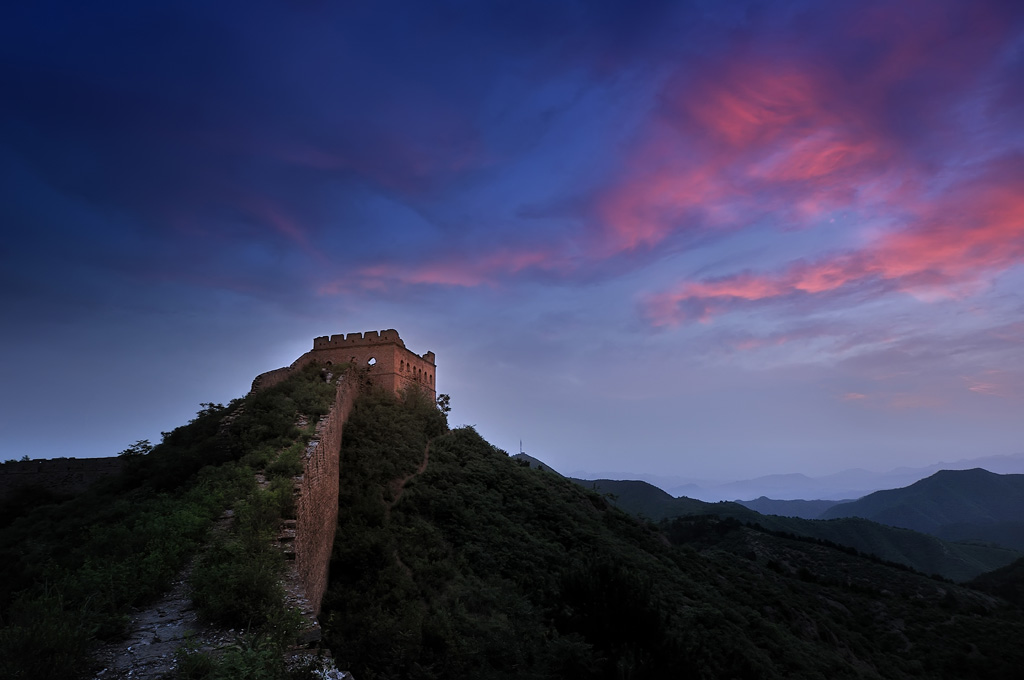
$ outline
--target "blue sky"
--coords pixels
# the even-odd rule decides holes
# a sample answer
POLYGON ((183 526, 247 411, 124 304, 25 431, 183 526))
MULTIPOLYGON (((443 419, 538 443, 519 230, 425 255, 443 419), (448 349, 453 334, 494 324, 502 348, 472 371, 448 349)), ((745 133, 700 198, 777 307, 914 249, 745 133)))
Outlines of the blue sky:
POLYGON ((205 402, 241 397, 256 374, 291 362, 320 335, 396 327, 412 350, 437 352, 439 390, 452 394, 452 422, 473 424, 498 447, 526 450, 564 471, 618 471, 727 479, 793 471, 822 474, 853 467, 878 469, 1024 451, 1024 8, 1013 2, 545 2, 335 3, 309 2, 29 3, 10 9, 0 27, 0 225, 0 304, 5 326, 0 338, 0 458, 108 455, 184 422, 205 402))

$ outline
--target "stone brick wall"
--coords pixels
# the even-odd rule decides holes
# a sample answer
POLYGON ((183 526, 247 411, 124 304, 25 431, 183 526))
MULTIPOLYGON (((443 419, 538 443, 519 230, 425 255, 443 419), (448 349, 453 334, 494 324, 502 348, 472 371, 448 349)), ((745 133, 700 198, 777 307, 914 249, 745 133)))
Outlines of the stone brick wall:
POLYGON ((389 330, 319 337, 314 340, 313 349, 301 356, 289 366, 262 374, 253 381, 253 389, 264 389, 282 381, 295 370, 312 361, 327 365, 353 364, 356 369, 340 377, 334 405, 318 424, 315 436, 308 445, 296 503, 295 566, 307 599, 317 615, 327 586, 329 564, 337 525, 340 453, 343 429, 360 389, 360 375, 367 374, 373 383, 396 393, 407 386, 415 386, 436 398, 434 352, 417 355, 406 348, 397 331, 389 330))
POLYGON ((339 479, 339 458, 343 430, 359 390, 358 382, 353 371, 339 378, 335 401, 329 413, 321 418, 314 437, 308 445, 296 505, 296 534, 295 541, 296 569, 308 600, 317 615, 327 586, 329 564, 337 524, 339 479))
POLYGON ((117 457, 79 459, 73 458, 7 462, 0 465, 0 501, 17 489, 23 487, 37 487, 61 495, 71 495, 80 493, 97 480, 118 473, 123 461, 117 457))
POLYGON ((291 374, 292 366, 277 369, 263 373, 256 377, 252 383, 251 390, 266 389, 284 381, 291 374))

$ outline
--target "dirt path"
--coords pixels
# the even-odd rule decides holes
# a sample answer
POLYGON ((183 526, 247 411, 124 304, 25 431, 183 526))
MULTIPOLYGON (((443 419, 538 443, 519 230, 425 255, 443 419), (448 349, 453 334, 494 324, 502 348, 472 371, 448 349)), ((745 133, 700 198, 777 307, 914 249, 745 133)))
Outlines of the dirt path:
POLYGON ((391 493, 392 499, 387 505, 387 511, 389 516, 391 507, 398 503, 404 492, 406 484, 414 478, 423 474, 426 470, 429 463, 429 449, 430 445, 428 441, 425 447, 422 461, 415 471, 403 477, 397 478, 391 481, 388 486, 391 493))
MULTIPOLYGON (((203 651, 210 651, 232 644, 238 636, 234 630, 226 630, 203 624, 192 606, 188 583, 194 560, 176 578, 171 589, 158 600, 133 612, 125 639, 102 645, 93 656, 100 668, 94 677, 101 680, 141 680, 162 678, 175 669, 174 653, 186 642, 203 651)), ((214 524, 213 533, 226 532, 234 514, 228 511, 214 524)))
MULTIPOLYGON (((430 444, 428 440, 424 450, 423 459, 415 471, 403 477, 397 478, 391 481, 388 486, 392 500, 386 503, 385 515, 386 517, 386 522, 390 522, 390 516, 391 508, 399 502, 405 490, 405 486, 409 481, 425 472, 429 463, 429 450, 430 444)), ((393 556, 396 562, 409 578, 413 578, 412 570, 403 562, 396 547, 393 552, 393 556)))

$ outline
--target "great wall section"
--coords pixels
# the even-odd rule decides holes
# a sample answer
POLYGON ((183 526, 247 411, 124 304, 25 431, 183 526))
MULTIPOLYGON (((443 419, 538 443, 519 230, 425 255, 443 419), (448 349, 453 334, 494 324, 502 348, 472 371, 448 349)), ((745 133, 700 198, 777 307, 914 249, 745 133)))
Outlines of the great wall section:
POLYGON ((326 367, 348 365, 350 369, 339 377, 335 401, 329 413, 323 416, 307 449, 302 475, 297 487, 294 549, 296 571, 314 616, 319 613, 320 604, 327 585, 328 571, 338 513, 339 456, 343 431, 356 397, 366 382, 397 393, 409 388, 420 389, 435 398, 435 356, 432 351, 419 356, 407 349, 395 329, 314 338, 313 349, 305 353, 288 366, 261 374, 253 380, 252 390, 266 389, 284 380, 295 371, 314 361, 326 367))
MULTIPOLYGON (((285 577, 290 602, 302 612, 309 625, 302 635, 304 643, 319 640, 319 627, 316 620, 328 582, 330 561, 337 525, 341 443, 345 426, 359 393, 368 386, 377 386, 397 394, 408 388, 419 389, 436 399, 434 353, 416 354, 406 348, 396 330, 315 337, 312 349, 302 355, 289 366, 262 373, 253 380, 251 391, 267 389, 281 382, 294 372, 311 362, 321 363, 337 384, 334 402, 328 413, 321 417, 307 446, 301 475, 295 478, 295 519, 287 521, 280 538, 294 558, 285 577)), ((123 461, 118 458, 71 459, 8 462, 0 467, 0 500, 20 489, 43 489, 56 494, 69 495, 80 492, 98 479, 119 472, 123 461)), ((124 673, 111 673, 111 677, 148 677, 144 666, 133 662, 120 669, 124 673)), ((112 672, 116 666, 115 652, 109 652, 108 659, 112 672)))
POLYGON ((339 378, 335 401, 329 413, 322 418, 308 446, 296 497, 295 512, 295 569, 314 616, 318 615, 322 599, 327 586, 328 570, 338 516, 338 504, 340 453, 342 434, 360 387, 357 377, 350 371, 339 378))

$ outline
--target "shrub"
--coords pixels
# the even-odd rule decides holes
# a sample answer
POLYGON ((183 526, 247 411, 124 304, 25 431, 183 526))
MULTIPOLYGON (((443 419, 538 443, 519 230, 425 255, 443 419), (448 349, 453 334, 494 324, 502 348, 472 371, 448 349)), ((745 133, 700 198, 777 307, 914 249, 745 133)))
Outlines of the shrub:
POLYGON ((304 442, 301 440, 296 442, 279 454, 276 460, 266 466, 266 472, 269 477, 281 477, 290 478, 301 474, 303 470, 303 456, 305 449, 304 442))

